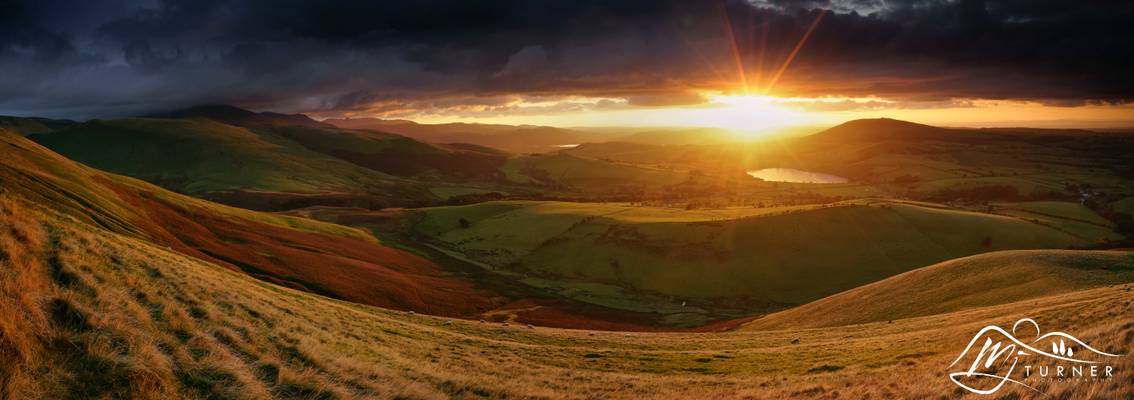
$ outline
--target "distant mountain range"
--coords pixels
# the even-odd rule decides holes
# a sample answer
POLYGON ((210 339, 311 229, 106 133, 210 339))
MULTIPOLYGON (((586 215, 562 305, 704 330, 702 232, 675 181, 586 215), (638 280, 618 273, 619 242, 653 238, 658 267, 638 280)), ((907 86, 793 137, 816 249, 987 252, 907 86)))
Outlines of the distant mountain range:
POLYGON ((375 130, 399 134, 432 143, 469 143, 496 148, 515 153, 546 153, 585 143, 608 142, 623 142, 660 145, 711 144, 736 140, 735 136, 727 130, 714 128, 633 128, 617 127, 595 128, 576 128, 572 129, 543 126, 464 123, 424 124, 406 120, 389 120, 373 118, 349 118, 345 119, 329 119, 322 121, 342 128, 375 130))

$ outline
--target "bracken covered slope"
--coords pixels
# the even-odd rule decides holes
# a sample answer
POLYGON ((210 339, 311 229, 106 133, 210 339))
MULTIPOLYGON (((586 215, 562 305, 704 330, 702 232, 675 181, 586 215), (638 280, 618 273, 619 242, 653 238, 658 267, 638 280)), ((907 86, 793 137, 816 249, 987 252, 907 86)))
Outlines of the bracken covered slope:
POLYGON ((0 131, 0 185, 5 191, 114 232, 132 236, 278 284, 362 303, 402 309, 412 309, 443 315, 471 315, 491 308, 490 295, 454 277, 429 260, 414 254, 384 246, 368 233, 336 225, 299 218, 241 210, 180 195, 134 179, 103 173, 66 159, 22 137, 0 131))

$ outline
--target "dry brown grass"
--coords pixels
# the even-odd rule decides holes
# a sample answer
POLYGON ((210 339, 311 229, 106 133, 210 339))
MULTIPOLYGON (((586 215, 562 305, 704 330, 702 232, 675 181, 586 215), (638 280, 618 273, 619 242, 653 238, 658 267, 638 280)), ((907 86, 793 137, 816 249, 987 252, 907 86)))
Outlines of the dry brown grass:
POLYGON ((50 295, 50 286, 45 276, 41 271, 44 267, 39 256, 31 250, 44 246, 45 235, 39 223, 26 213, 11 199, 0 197, 0 250, 0 316, 0 384, 5 398, 33 397, 43 392, 42 382, 37 381, 34 375, 36 371, 48 365, 42 357, 44 352, 38 338, 44 336, 49 329, 42 301, 50 295))
MULTIPOLYGON (((468 398, 754 398, 826 398, 830 399, 955 398, 964 396, 946 377, 946 367, 967 340, 983 325, 1011 323, 1023 315, 1038 319, 1045 329, 1066 329, 1105 350, 1129 354, 1134 346, 1134 309, 1125 286, 1112 286, 1008 304, 896 321, 822 329, 713 333, 622 333, 509 326, 416 315, 348 303, 280 287, 138 240, 110 233, 0 196, 0 248, 5 266, 0 271, 3 393, 9 398, 308 398, 313 399, 394 398, 417 399, 468 398)), ((1047 383, 1043 389, 1057 397, 1129 398, 1134 391, 1134 356, 1118 362, 1119 375, 1107 381, 1047 383)), ((1035 398, 1033 394, 1007 388, 996 396, 1035 398)))

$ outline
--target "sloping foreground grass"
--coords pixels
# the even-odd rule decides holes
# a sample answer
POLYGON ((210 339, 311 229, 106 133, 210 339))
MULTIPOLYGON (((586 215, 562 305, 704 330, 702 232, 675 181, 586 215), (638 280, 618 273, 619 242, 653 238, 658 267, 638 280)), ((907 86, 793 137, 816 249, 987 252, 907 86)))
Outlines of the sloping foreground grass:
POLYGON ((798 307, 764 316, 744 325, 744 329, 812 328, 878 322, 951 312, 964 309, 997 305, 1114 284, 1134 282, 1134 252, 1122 251, 1017 250, 989 253, 952 260, 907 272, 878 282, 853 289, 798 307))
MULTIPOLYGON (((1047 330, 1066 330, 1107 352, 1126 353, 1134 346, 1134 324, 1128 287, 1110 286, 1027 301, 908 320, 834 328, 759 332, 631 334, 507 326, 413 315, 339 301, 268 284, 140 240, 116 234, 5 195, 0 197, 0 384, 3 398, 222 398, 245 399, 284 398, 330 399, 375 398, 430 399, 463 398, 956 398, 964 393, 948 382, 946 366, 980 327, 993 323, 1004 325, 1024 316, 1035 318, 1047 330)), ((1134 390, 1134 356, 1115 361, 1120 374, 1109 380, 1036 383, 1038 388, 1055 397, 1123 398, 1134 390)), ((1009 386, 997 395, 1036 397, 1009 386)))

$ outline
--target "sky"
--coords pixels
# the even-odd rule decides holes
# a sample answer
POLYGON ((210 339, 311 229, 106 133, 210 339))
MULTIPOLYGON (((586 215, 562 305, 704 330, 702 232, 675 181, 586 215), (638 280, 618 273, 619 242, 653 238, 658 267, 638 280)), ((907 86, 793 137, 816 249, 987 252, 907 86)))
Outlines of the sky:
POLYGON ((569 126, 708 126, 747 130, 834 123, 856 118, 889 117, 939 125, 1082 127, 1134 126, 1134 2, 1127 1, 1001 0, 680 0, 416 1, 174 0, 124 1, 0 0, 0 114, 88 119, 142 115, 202 104, 230 104, 251 109, 305 113, 319 118, 342 117, 401 118, 433 123, 458 121, 569 126))

